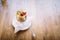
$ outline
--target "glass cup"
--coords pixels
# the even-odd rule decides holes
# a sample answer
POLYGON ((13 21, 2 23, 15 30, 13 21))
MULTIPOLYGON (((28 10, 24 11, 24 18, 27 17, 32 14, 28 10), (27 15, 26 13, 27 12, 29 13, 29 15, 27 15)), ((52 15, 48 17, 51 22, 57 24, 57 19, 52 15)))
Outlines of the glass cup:
POLYGON ((22 22, 24 22, 26 20, 27 16, 25 11, 21 10, 19 11, 17 11, 16 16, 17 21, 22 22))

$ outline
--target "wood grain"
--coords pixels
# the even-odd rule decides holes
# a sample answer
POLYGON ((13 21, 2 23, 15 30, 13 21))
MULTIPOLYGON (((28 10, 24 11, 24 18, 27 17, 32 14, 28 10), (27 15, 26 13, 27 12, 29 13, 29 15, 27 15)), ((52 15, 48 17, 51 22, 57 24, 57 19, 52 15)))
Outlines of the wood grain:
POLYGON ((16 1, 12 0, 5 0, 5 3, 2 4, 0 1, 0 40, 60 40, 60 4, 59 6, 60 2, 59 0, 31 0, 33 1, 29 0, 14 0, 16 1), (35 32, 36 36, 37 37, 33 38, 31 33, 29 29, 28 29, 24 31, 19 31, 19 32, 15 34, 14 32, 14 28, 12 24, 12 21, 15 16, 16 11, 21 9, 22 9, 23 9, 28 11, 28 15, 30 16, 32 20, 32 24, 31 29, 35 32))

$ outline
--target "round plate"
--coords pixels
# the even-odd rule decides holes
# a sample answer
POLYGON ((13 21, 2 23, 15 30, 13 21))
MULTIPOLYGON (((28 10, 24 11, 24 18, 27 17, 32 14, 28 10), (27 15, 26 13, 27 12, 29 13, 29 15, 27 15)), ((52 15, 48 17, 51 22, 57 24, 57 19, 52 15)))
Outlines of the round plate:
POLYGON ((21 30, 25 30, 29 28, 31 26, 31 22, 30 19, 26 19, 26 21, 24 22, 20 22, 15 19, 13 19, 12 24, 13 25, 15 29, 15 33, 21 30))

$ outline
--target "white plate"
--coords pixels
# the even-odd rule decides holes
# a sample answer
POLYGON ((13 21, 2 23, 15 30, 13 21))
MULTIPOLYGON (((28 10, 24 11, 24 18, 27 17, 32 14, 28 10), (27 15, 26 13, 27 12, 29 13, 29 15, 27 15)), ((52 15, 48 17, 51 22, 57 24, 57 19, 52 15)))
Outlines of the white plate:
POLYGON ((31 25, 31 21, 32 20, 28 19, 24 22, 20 22, 15 19, 17 18, 13 19, 12 24, 13 25, 15 29, 15 33, 21 30, 25 30, 29 28, 31 25))

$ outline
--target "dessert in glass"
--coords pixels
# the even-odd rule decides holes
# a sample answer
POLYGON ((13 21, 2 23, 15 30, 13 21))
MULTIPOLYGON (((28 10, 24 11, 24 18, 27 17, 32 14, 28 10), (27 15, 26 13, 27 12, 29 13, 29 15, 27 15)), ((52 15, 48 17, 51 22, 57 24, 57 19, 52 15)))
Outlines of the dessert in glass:
POLYGON ((26 20, 27 16, 26 12, 22 10, 21 11, 17 11, 16 16, 17 21, 22 22, 24 22, 26 20))

